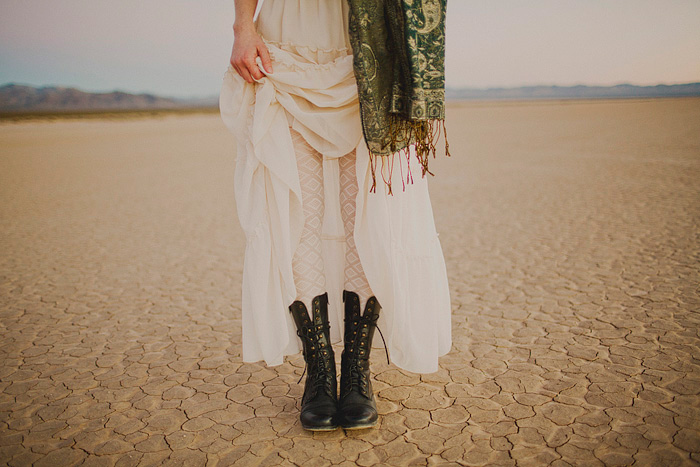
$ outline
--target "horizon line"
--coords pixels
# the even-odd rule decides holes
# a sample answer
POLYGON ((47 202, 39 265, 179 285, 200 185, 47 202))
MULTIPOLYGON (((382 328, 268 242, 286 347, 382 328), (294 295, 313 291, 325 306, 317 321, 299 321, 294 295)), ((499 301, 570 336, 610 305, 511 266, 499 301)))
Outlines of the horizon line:
MULTIPOLYGON (((457 91, 461 90, 482 91, 505 90, 544 87, 569 88, 583 87, 594 88, 611 88, 621 86, 631 86, 643 88, 645 87, 676 86, 700 84, 700 80, 696 81, 680 82, 669 83, 667 82, 659 82, 655 84, 637 84, 627 81, 614 84, 587 84, 583 83, 571 84, 528 84, 508 86, 461 86, 457 87, 449 86, 445 86, 445 91, 457 91)), ((74 85, 54 84, 46 84, 38 85, 14 81, 11 81, 0 84, 0 88, 12 85, 29 87, 37 89, 57 88, 72 89, 82 92, 93 94, 123 93, 135 95, 149 95, 178 100, 186 100, 210 98, 214 96, 218 96, 218 93, 191 95, 185 96, 175 96, 167 94, 160 94, 154 91, 146 91, 126 90, 122 88, 115 88, 108 90, 91 90, 74 85)))

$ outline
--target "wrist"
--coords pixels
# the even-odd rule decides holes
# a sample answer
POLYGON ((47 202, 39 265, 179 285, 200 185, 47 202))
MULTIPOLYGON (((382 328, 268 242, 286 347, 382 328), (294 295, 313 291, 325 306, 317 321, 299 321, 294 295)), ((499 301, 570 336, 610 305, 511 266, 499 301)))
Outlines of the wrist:
POLYGON ((254 24, 251 19, 250 21, 245 21, 241 22, 237 21, 234 22, 233 27, 234 34, 237 34, 249 32, 254 32, 255 28, 254 24))

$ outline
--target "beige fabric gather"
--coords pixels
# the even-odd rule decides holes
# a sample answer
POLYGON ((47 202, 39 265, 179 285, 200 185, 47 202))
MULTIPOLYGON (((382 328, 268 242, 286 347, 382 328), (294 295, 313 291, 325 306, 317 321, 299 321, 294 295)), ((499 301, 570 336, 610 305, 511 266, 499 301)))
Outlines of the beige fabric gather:
MULTIPOLYGON (((224 76, 220 98, 221 116, 237 141, 237 158, 234 182, 239 220, 247 238, 242 295, 243 361, 250 362, 263 360, 269 365, 283 364, 284 356, 298 353, 301 348, 288 308, 297 295, 292 272, 292 260, 303 226, 300 186, 290 126, 323 155, 324 206, 323 233, 326 284, 328 288, 332 342, 342 342, 343 320, 342 297, 345 238, 340 210, 338 158, 357 150, 356 171, 359 185, 355 225, 355 242, 368 282, 383 308, 378 324, 385 336, 392 363, 401 368, 420 373, 437 372, 438 357, 451 349, 450 299, 444 261, 433 219, 426 180, 421 177, 419 164, 408 164, 406 158, 396 156, 392 173, 393 196, 388 196, 379 184, 376 193, 369 193, 372 180, 368 150, 362 138, 357 91, 347 33, 347 6, 345 0, 267 0, 260 6, 256 25, 272 56, 273 71, 263 78, 254 84, 246 83, 230 66, 224 76), (402 181, 411 171, 414 182, 401 191, 402 181)), ((382 346, 376 337, 374 347, 382 346)))

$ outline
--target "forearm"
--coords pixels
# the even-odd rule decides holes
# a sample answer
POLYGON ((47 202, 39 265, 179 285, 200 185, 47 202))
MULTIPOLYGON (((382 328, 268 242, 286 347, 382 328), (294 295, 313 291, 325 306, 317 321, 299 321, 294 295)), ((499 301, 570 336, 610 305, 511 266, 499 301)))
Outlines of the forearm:
POLYGON ((235 0, 235 19, 233 27, 235 33, 252 28, 254 15, 258 0, 235 0))

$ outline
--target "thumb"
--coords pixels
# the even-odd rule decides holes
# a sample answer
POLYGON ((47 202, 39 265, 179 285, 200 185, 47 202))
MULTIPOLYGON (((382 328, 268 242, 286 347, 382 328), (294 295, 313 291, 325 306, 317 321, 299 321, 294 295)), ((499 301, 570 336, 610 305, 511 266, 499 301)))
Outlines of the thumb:
POLYGON ((273 72, 272 68, 271 59, 269 52, 266 46, 260 45, 258 48, 258 52, 262 62, 264 68, 267 73, 271 73, 273 72))

